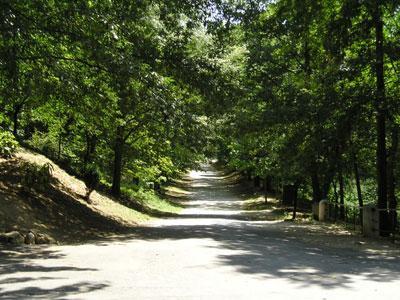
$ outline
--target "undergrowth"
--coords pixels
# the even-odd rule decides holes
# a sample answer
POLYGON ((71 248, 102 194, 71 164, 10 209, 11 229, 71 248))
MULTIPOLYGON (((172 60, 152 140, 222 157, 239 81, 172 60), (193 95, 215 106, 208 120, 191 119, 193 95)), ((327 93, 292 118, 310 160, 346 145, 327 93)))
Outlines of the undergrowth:
POLYGON ((18 143, 12 133, 4 131, 0 131, 0 157, 7 158, 8 158, 12 157, 15 152, 17 151, 18 147, 18 143))
POLYGON ((162 212, 174 213, 178 213, 182 210, 182 206, 169 200, 164 198, 152 190, 146 190, 142 188, 135 190, 126 186, 121 188, 122 193, 140 204, 145 207, 162 212))

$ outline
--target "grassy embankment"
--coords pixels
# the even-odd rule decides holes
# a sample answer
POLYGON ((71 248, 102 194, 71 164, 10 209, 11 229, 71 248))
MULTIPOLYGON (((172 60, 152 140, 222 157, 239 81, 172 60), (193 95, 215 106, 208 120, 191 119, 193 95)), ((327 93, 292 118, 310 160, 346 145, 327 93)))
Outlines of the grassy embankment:
POLYGON ((25 233, 30 230, 50 235, 60 242, 73 243, 112 235, 126 232, 137 226, 147 223, 153 218, 159 216, 172 216, 180 211, 184 207, 179 202, 180 197, 185 195, 185 190, 174 187, 166 187, 164 197, 152 191, 124 189, 124 196, 120 199, 113 198, 105 192, 95 191, 90 195, 91 203, 87 203, 84 198, 86 191, 85 184, 77 178, 70 175, 54 163, 44 156, 21 148, 13 159, 0 159, 0 231, 6 231, 17 230, 25 233), (35 184, 27 185, 25 179, 28 175, 26 166, 39 166, 39 168, 46 164, 51 164, 51 177, 47 186, 39 186, 35 184), (174 200, 168 195, 172 193, 174 200))

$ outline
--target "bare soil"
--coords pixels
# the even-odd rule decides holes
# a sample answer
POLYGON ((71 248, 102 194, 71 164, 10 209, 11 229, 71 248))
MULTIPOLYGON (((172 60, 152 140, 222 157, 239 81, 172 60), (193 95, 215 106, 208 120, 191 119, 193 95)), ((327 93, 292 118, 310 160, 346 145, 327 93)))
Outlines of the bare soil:
POLYGON ((150 219, 148 216, 123 205, 106 195, 96 191, 91 194, 90 203, 85 200, 86 187, 82 181, 68 174, 57 165, 42 155, 22 149, 14 158, 0 161, 0 232, 15 230, 26 232, 30 230, 47 234, 51 236, 61 243, 76 243, 109 236, 113 234, 125 232, 133 227, 150 219), (53 167, 51 184, 43 189, 35 186, 29 187, 23 185, 22 180, 25 175, 23 166, 27 163, 41 165, 49 162, 53 167))

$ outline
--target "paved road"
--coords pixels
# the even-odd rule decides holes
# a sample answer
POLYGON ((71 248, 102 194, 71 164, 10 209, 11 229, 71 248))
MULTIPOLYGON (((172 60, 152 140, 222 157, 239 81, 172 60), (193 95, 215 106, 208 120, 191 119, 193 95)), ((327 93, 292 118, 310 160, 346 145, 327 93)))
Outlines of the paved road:
POLYGON ((107 241, 83 245, 42 247, 2 250, 0 254, 0 299, 297 299, 400 299, 400 266, 399 251, 388 246, 370 243, 359 245, 356 238, 345 236, 334 238, 312 227, 295 225, 288 222, 274 222, 252 221, 240 211, 241 195, 217 172, 210 167, 204 172, 192 172, 192 184, 189 205, 180 218, 157 221, 149 227, 138 228, 132 236, 116 237, 107 241))

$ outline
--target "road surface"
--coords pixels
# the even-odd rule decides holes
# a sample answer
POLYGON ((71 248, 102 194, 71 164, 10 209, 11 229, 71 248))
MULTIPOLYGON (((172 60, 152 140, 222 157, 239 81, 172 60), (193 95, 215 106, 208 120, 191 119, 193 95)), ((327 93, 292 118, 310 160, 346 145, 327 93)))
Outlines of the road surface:
POLYGON ((159 220, 146 227, 138 228, 133 235, 116 237, 105 241, 72 246, 26 247, 15 249, 2 249, 0 253, 0 299, 297 299, 400 299, 400 267, 399 250, 385 243, 368 241, 360 243, 360 238, 344 235, 333 237, 316 226, 293 224, 289 222, 276 222, 258 221, 241 211, 242 196, 222 175, 210 166, 203 172, 192 172, 191 194, 188 207, 179 218, 159 220))

